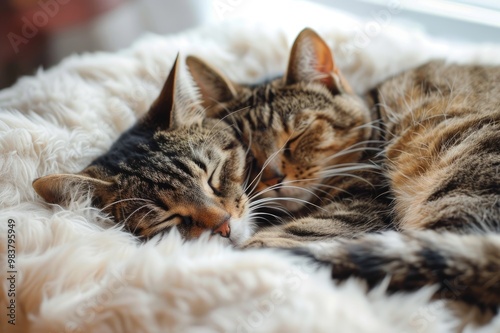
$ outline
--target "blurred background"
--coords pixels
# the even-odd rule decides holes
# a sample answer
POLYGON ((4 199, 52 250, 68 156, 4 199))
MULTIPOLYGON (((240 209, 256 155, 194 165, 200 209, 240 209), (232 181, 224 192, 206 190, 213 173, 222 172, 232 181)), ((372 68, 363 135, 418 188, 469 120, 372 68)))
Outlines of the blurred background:
MULTIPOLYGON (((164 34, 177 32, 199 25, 234 19, 244 16, 267 14, 271 20, 274 15, 280 15, 279 11, 272 13, 266 12, 264 7, 273 2, 290 5, 290 0, 270 0, 264 1, 244 0, 0 0, 0 89, 12 85, 19 76, 32 74, 40 67, 48 68, 70 54, 95 51, 113 51, 126 47, 146 32, 164 34)), ((500 1, 495 0, 309 0, 315 3, 336 8, 361 17, 372 18, 379 10, 393 6, 400 12, 394 19, 395 24, 408 25, 424 31, 436 37, 459 41, 500 44, 500 1)))

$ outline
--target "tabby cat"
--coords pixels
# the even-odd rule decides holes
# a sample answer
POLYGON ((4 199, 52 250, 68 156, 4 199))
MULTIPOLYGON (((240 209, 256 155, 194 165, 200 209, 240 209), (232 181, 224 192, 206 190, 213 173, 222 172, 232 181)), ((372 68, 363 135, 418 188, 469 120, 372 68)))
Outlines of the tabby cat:
POLYGON ((383 230, 391 227, 387 183, 380 171, 382 163, 377 155, 380 151, 381 133, 377 125, 378 118, 374 109, 354 93, 336 65, 327 44, 312 30, 306 28, 296 39, 292 48, 286 74, 281 78, 256 85, 247 85, 234 83, 202 60, 193 56, 188 57, 186 61, 193 78, 198 85, 208 116, 222 119, 239 130, 243 142, 250 147, 254 160, 251 180, 255 182, 248 193, 258 206, 275 207, 278 212, 292 213, 296 217, 304 215, 304 219, 291 221, 284 226, 264 230, 279 233, 277 247, 286 240, 319 240, 336 236, 352 236, 369 231, 383 230))
POLYGON ((331 53, 325 42, 310 29, 306 29, 298 37, 292 49, 287 73, 284 78, 257 86, 236 85, 197 58, 187 59, 191 72, 198 83, 209 115, 221 118, 239 129, 258 161, 254 174, 262 173, 261 190, 279 198, 292 197, 293 203, 284 207, 297 212, 302 208, 295 199, 310 201, 312 191, 322 197, 316 183, 328 184, 332 179, 321 179, 321 170, 335 170, 337 164, 350 166, 367 158, 377 162, 380 173, 362 173, 349 177, 336 177, 335 171, 322 173, 338 180, 336 187, 352 193, 351 197, 333 188, 333 203, 323 206, 316 213, 258 231, 243 247, 308 247, 308 252, 314 259, 333 266, 332 277, 341 280, 351 276, 361 277, 372 286, 387 278, 390 290, 413 290, 428 284, 436 284, 439 288, 437 295, 494 307, 500 304, 500 127, 500 67, 447 64, 441 61, 434 61, 415 69, 407 71, 385 81, 368 94, 369 106, 365 106, 351 91, 333 62, 331 53), (384 143, 380 145, 381 153, 370 157, 369 150, 362 156, 357 148, 374 139, 373 134, 379 134, 384 143), (383 220, 397 230, 367 235, 362 231, 384 230, 383 220), (303 186, 311 191, 286 191, 287 182, 303 186), (375 190, 360 186, 365 175, 375 182, 375 190), (380 131, 370 124, 369 107, 378 118, 380 131), (358 190, 351 192, 350 184, 358 190))
POLYGON ((99 157, 78 174, 56 174, 35 179, 33 186, 37 193, 50 203, 63 204, 76 189, 88 193, 91 189, 93 205, 110 215, 132 233, 146 240, 175 226, 186 239, 195 238, 205 231, 222 236, 224 242, 239 244, 250 236, 251 229, 248 199, 243 190, 247 160, 246 150, 237 139, 233 130, 222 122, 206 117, 202 108, 193 101, 188 100, 177 83, 177 59, 159 96, 150 109, 135 125, 119 137, 107 153, 99 157))

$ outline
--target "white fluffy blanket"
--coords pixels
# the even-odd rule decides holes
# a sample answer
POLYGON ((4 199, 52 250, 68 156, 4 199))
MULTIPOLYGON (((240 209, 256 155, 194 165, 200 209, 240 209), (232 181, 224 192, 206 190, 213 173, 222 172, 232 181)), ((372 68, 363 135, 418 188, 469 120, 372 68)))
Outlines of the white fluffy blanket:
MULTIPOLYGON (((436 57, 472 63, 500 63, 500 46, 460 45, 432 39, 417 32, 386 25, 364 37, 359 33, 377 21, 362 21, 337 12, 311 5, 287 2, 274 17, 272 5, 255 4, 256 13, 268 13, 266 18, 248 14, 248 19, 205 27, 172 36, 146 36, 127 49, 115 54, 92 54, 70 57, 54 68, 20 80, 15 86, 0 92, 0 239, 1 257, 0 324, 1 332, 353 332, 454 332, 459 322, 439 301, 430 301, 431 288, 408 294, 385 295, 383 285, 367 294, 363 284, 353 279, 338 287, 329 280, 327 271, 314 272, 304 263, 271 250, 241 252, 206 239, 183 243, 175 232, 160 241, 138 244, 126 233, 114 227, 86 202, 78 201, 66 208, 47 205, 33 191, 31 183, 34 178, 55 172, 77 172, 106 150, 117 137, 145 112, 157 93, 178 51, 183 55, 196 54, 223 70, 232 80, 249 82, 284 71, 291 42, 305 25, 316 29, 330 44, 346 77, 359 92, 394 73, 436 57), (8 262, 7 239, 14 232, 15 238, 15 260, 8 262), (8 323, 15 314, 15 326, 8 323), (15 310, 6 308, 15 303, 15 310)), ((499 332, 500 321, 498 317, 482 328, 482 332, 499 332)), ((477 329, 469 323, 464 329, 468 333, 477 329)))

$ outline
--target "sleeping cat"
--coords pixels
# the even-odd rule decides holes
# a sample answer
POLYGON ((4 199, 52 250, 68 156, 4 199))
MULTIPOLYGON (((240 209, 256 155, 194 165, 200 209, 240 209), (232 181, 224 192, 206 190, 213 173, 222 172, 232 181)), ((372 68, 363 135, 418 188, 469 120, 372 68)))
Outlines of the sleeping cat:
MULTIPOLYGON (((430 283, 438 284, 440 296, 496 307, 500 304, 500 81, 500 67, 447 64, 435 61, 387 80, 373 91, 385 128, 385 170, 393 197, 394 223, 403 233, 388 232, 377 235, 367 235, 354 240, 337 240, 315 252, 318 258, 333 264, 332 277, 342 279, 354 275, 367 280, 371 286, 390 274, 389 288, 393 290, 412 290, 430 283)), ((255 235, 257 242, 268 242, 255 235)))
MULTIPOLYGON (((258 231, 243 247, 305 247, 313 259, 332 266, 332 277, 339 280, 354 276, 364 279, 371 287, 387 277, 389 290, 412 290, 434 283, 440 288, 436 295, 494 307, 500 304, 500 136, 500 67, 451 65, 435 61, 387 80, 368 95, 380 123, 383 152, 369 159, 378 163, 380 173, 356 174, 362 177, 367 174, 382 189, 387 185, 390 192, 357 190, 345 196, 334 188, 333 203, 321 207, 316 213, 258 231), (383 223, 376 223, 380 228, 372 228, 371 219, 389 221, 397 231, 385 231, 375 234, 366 234, 362 231, 383 230, 383 223), (385 205, 386 214, 377 215, 385 205)), ((327 169, 336 163, 356 163, 370 154, 342 154, 371 137, 364 130, 370 129, 367 107, 360 106, 360 100, 352 96, 347 84, 333 64, 330 50, 316 33, 307 28, 298 37, 292 49, 288 71, 283 79, 258 86, 236 85, 199 60, 191 57, 188 63, 205 99, 205 106, 210 107, 209 115, 221 118, 237 127, 243 134, 259 162, 254 172, 263 174, 260 191, 267 191, 279 196, 310 199, 306 192, 278 191, 276 185, 290 177, 295 181, 305 178, 306 188, 310 177, 317 181, 318 176, 297 172, 292 166, 298 151, 315 154, 315 148, 329 148, 327 153, 314 158, 314 162, 334 161, 327 169), (350 126, 336 126, 336 120, 348 118, 351 113, 353 119, 350 126), (348 161, 334 159, 339 154, 348 161)), ((363 183, 362 179, 341 177, 335 187, 346 190, 351 180, 354 188, 363 183)), ((288 209, 297 211, 301 207, 291 205, 288 209)), ((310 166, 305 158, 302 166, 310 166)))
MULTIPOLYGON (((246 161, 237 153, 229 152, 232 145, 238 150, 237 141, 229 144, 218 142, 219 136, 207 140, 209 132, 230 131, 220 122, 210 127, 213 119, 205 119, 206 128, 191 126, 188 132, 167 117, 179 118, 182 125, 198 124, 202 111, 189 106, 187 111, 181 106, 169 111, 173 106, 175 67, 157 101, 146 116, 120 138, 109 151, 76 175, 55 175, 43 177, 34 182, 33 187, 48 202, 59 203, 70 195, 65 185, 93 190, 95 205, 121 222, 133 233, 147 238, 176 224, 187 238, 197 237, 205 229, 214 229, 209 220, 213 218, 218 226, 228 214, 244 220, 253 214, 240 213, 246 209, 254 210, 262 205, 271 206, 272 202, 255 200, 251 204, 235 190, 235 194, 218 189, 219 178, 224 179, 233 187, 243 188, 243 171, 246 161), (223 209, 216 209, 213 200, 199 203, 203 190, 233 199, 239 197, 243 207, 230 208, 229 198, 222 203, 223 209), (237 178, 226 174, 225 166, 213 167, 200 159, 228 159, 228 154, 233 154, 228 172, 239 167, 237 178), (217 156, 209 149, 210 144, 223 145, 222 158, 217 156), (186 139, 191 136, 199 141, 201 152, 187 149, 193 143, 186 139), (197 169, 203 170, 208 178, 200 177, 197 169)), ((336 184, 322 182, 334 174, 343 176, 348 172, 356 172, 360 169, 376 168, 373 164, 358 164, 369 138, 373 136, 373 127, 365 126, 370 120, 370 111, 359 97, 353 94, 331 59, 327 64, 303 62, 308 53, 310 39, 304 32, 296 41, 290 62, 286 86, 276 81, 259 91, 245 90, 238 98, 242 103, 253 102, 254 108, 268 110, 262 97, 273 96, 273 112, 264 116, 273 116, 280 104, 283 108, 278 117, 269 120, 268 124, 251 125, 242 128, 244 141, 249 144, 253 134, 257 141, 250 145, 256 164, 260 168, 265 164, 263 181, 259 183, 259 172, 255 173, 246 187, 251 190, 255 185, 269 184, 280 185, 289 181, 294 185, 269 191, 263 195, 281 198, 284 194, 297 200, 278 201, 291 210, 298 210, 317 196, 316 189, 327 200, 326 192, 316 186, 327 186, 328 191, 341 199, 344 192, 351 198, 350 192, 356 192, 361 196, 378 197, 383 187, 372 187, 370 182, 351 181, 360 178, 336 177, 336 184), (269 160, 265 156, 273 152, 276 142, 284 147, 280 162, 269 160), (333 69, 336 74, 332 76, 317 77, 319 70, 333 69), (297 103, 296 108, 289 109, 289 104, 297 103), (304 106, 309 112, 302 113, 304 106), (288 177, 281 169, 286 168, 288 177), (274 131, 265 131, 272 126, 274 131), (318 64, 325 68, 316 68, 318 64), (338 194, 336 188, 342 189, 338 194)), ((331 225, 341 234, 372 229, 377 230, 387 225, 386 206, 356 204, 356 200, 350 207, 351 217, 345 214, 345 209, 339 207, 338 221, 331 225), (354 228, 352 221, 360 221, 362 216, 368 218, 354 228), (342 222, 345 226, 342 231, 338 228, 342 222)), ((201 95, 207 100, 218 97, 232 88, 229 84, 222 87, 227 90, 218 91, 216 85, 200 85, 201 95)), ((214 108, 207 107, 206 114, 214 118, 214 108)), ((323 235, 330 238, 333 230, 325 229, 323 235)), ((247 227, 242 234, 248 236, 249 232, 247 227)), ((342 202, 338 199, 335 204, 342 207, 342 202)), ((316 49, 321 47, 322 43, 312 46, 316 49)), ((192 71, 194 79, 201 78, 192 71)), ((315 235, 320 235, 321 225, 315 235)), ((315 233, 308 232, 312 238, 315 233)))
POLYGON ((93 204, 122 224, 127 230, 144 239, 148 239, 175 226, 186 239, 196 238, 205 231, 221 236, 228 242, 239 244, 251 234, 248 199, 243 189, 247 159, 246 150, 237 139, 232 129, 222 122, 206 117, 202 108, 185 97, 177 86, 177 59, 160 94, 147 113, 130 129, 120 136, 107 153, 99 157, 78 174, 58 174, 41 177, 33 181, 33 187, 47 202, 59 204, 65 202, 75 190, 92 191, 93 204))
POLYGON ((266 230, 279 232, 282 239, 319 240, 336 236, 354 236, 360 233, 391 228, 387 183, 384 176, 379 172, 383 163, 377 155, 381 150, 381 132, 377 126, 377 116, 365 101, 354 93, 336 65, 327 44, 313 30, 305 29, 296 39, 292 48, 286 74, 281 78, 256 85, 247 85, 234 83, 202 60, 193 56, 188 57, 186 61, 192 76, 199 88, 208 116, 218 118, 237 128, 244 142, 248 145, 255 159, 251 178, 255 181, 249 188, 249 194, 254 201, 267 208, 275 207, 278 212, 293 213, 293 217, 304 216, 300 221, 292 220, 284 226, 266 230))
MULTIPOLYGON (((260 193, 261 197, 276 198, 273 203, 295 213, 315 199, 316 190, 323 189, 321 185, 335 173, 347 173, 361 167, 371 167, 367 165, 356 164, 373 132, 371 126, 366 126, 371 120, 370 111, 362 99, 355 95, 336 67, 331 56, 324 58, 325 63, 319 63, 316 58, 309 57, 324 45, 315 45, 316 41, 310 38, 307 30, 299 35, 292 49, 287 73, 284 77, 262 84, 252 86, 234 83, 198 58, 191 56, 186 59, 188 67, 199 88, 208 116, 222 119, 238 128, 244 141, 250 148, 255 159, 255 166, 252 178, 258 177, 254 191, 260 193), (285 197, 291 200, 280 200, 285 197)), ((324 54, 315 53, 318 58, 324 54)))

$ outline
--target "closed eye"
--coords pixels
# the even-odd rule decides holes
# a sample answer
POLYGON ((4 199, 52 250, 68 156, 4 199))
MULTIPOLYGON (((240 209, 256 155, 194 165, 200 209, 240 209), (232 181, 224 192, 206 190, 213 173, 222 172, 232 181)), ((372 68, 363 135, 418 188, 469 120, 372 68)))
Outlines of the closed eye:
POLYGON ((198 159, 193 159, 193 162, 201 169, 206 173, 207 171, 207 167, 205 163, 198 159))
POLYGON ((286 143, 284 148, 283 149, 283 153, 286 158, 291 158, 292 152, 291 145, 296 142, 304 136, 311 125, 312 124, 308 124, 308 125, 296 132, 292 134, 290 138, 286 143))
POLYGON ((182 217, 181 215, 177 214, 173 214, 168 217, 162 220, 161 223, 164 223, 172 221, 175 219, 181 219, 182 217))
POLYGON ((294 137, 289 140, 288 141, 283 149, 283 153, 286 158, 290 158, 292 153, 291 145, 303 136, 305 132, 303 132, 298 135, 294 137))
POLYGON ((309 119, 305 119, 307 120, 303 120, 293 126, 293 130, 291 134, 291 139, 296 139, 304 134, 311 126, 314 122, 309 119))
POLYGON ((192 224, 192 218, 188 216, 183 216, 179 214, 173 214, 163 220, 157 225, 165 223, 178 219, 179 222, 183 224, 188 225, 192 224))
POLYGON ((158 221, 149 225, 149 228, 155 228, 161 226, 163 227, 161 228, 169 228, 173 226, 174 224, 172 223, 170 223, 176 219, 181 219, 182 217, 178 214, 173 214, 167 217, 162 220, 158 220, 158 221), (166 226, 162 226, 165 224, 167 224, 166 226))
POLYGON ((215 195, 217 196, 221 196, 222 194, 219 189, 217 189, 215 185, 213 183, 213 179, 215 172, 213 172, 210 176, 208 180, 208 184, 212 190, 215 195))

